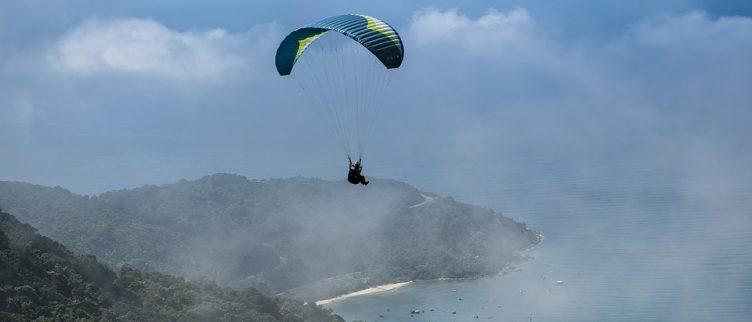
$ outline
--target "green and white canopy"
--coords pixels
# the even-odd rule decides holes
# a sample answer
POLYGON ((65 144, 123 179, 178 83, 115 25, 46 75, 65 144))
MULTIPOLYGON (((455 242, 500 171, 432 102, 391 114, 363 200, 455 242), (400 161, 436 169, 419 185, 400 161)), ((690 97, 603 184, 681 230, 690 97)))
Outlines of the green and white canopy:
POLYGON ((335 31, 347 36, 356 41, 366 48, 381 61, 385 67, 389 69, 399 67, 403 61, 404 51, 402 40, 396 31, 384 21, 370 16, 354 14, 346 14, 344 15, 332 16, 305 26, 290 33, 280 44, 277 50, 275 59, 277 71, 283 76, 290 74, 295 64, 308 46, 318 38, 330 31, 335 31))

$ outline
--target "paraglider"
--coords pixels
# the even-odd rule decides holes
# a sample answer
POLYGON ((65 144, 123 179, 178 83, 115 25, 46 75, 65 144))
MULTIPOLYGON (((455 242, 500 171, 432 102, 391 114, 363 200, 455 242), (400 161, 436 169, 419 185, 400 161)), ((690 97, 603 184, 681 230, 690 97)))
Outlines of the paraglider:
POLYGON ((362 159, 367 141, 372 131, 372 125, 378 105, 385 96, 385 91, 390 82, 391 75, 390 70, 400 67, 404 54, 403 43, 398 33, 384 21, 370 16, 355 14, 346 14, 330 17, 304 26, 288 34, 280 44, 276 53, 275 62, 278 73, 293 79, 306 95, 308 103, 316 108, 316 115, 320 115, 329 130, 331 137, 339 142, 348 158, 349 163, 348 182, 367 186, 368 182, 362 174, 362 159), (351 156, 357 156, 358 161, 353 164, 351 156))
POLYGON ((350 157, 348 155, 349 166, 348 181, 353 184, 357 184, 368 185, 369 183, 361 173, 362 169, 362 164, 360 158, 354 165, 350 157))

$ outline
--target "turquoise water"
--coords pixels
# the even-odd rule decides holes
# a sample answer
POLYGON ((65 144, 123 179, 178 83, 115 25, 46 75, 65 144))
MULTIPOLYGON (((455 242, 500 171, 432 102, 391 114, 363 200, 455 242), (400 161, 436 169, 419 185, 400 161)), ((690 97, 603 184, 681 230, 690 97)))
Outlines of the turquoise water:
MULTIPOLYGON (((348 320, 385 321, 665 321, 750 321, 752 313, 752 181, 746 168, 721 163, 681 164, 594 163, 576 167, 563 167, 542 161, 512 170, 513 163, 493 177, 475 177, 473 171, 465 170, 464 177, 471 178, 488 187, 497 185, 497 189, 455 191, 457 199, 492 207, 528 224, 546 236, 545 241, 527 253, 532 259, 517 266, 520 270, 507 275, 460 282, 432 281, 419 282, 392 292, 353 298, 328 306, 348 320), (424 312, 413 316, 409 314, 414 308, 424 312)), ((452 194, 451 187, 443 193, 452 194)))

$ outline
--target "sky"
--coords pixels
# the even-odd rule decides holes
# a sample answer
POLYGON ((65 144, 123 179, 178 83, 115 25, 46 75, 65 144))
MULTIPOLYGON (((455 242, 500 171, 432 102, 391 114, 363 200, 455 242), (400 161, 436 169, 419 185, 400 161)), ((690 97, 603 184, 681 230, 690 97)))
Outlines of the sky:
POLYGON ((752 4, 748 1, 390 1, 350 1, 200 1, 7 1, 0 4, 0 122, 0 178, 68 188, 77 193, 94 194, 116 189, 171 182, 221 172, 237 173, 253 178, 309 176, 340 180, 344 166, 343 157, 294 85, 277 75, 273 65, 274 50, 285 34, 302 25, 329 15, 356 12, 383 18, 399 31, 405 43, 405 60, 390 87, 366 156, 366 175, 402 180, 424 189, 450 194, 473 194, 473 186, 498 169, 512 177, 520 167, 532 172, 529 160, 541 160, 584 172, 592 163, 645 164, 660 168, 711 168, 739 170, 733 175, 752 176, 745 166, 752 158, 748 144, 752 114, 752 4))

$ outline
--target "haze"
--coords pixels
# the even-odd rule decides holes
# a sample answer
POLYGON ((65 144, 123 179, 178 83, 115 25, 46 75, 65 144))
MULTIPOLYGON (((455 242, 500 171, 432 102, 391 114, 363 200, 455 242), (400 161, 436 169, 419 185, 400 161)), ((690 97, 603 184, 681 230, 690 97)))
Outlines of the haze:
MULTIPOLYGON (((0 178, 63 187, 80 194, 99 194, 111 190, 194 179, 217 172, 235 173, 256 179, 298 176, 340 180, 346 175, 346 160, 292 83, 276 74, 273 62, 274 50, 285 33, 314 19, 345 12, 366 13, 383 18, 399 30, 405 42, 405 60, 381 112, 365 157, 366 175, 401 180, 423 190, 494 209, 553 238, 540 255, 547 266, 530 269, 533 275, 581 260, 599 274, 586 284, 603 292, 578 293, 589 306, 560 297, 544 308, 540 300, 527 303, 519 318, 541 310, 553 321, 561 308, 586 312, 605 303, 620 305, 607 313, 578 316, 570 320, 670 320, 713 319, 742 320, 752 306, 752 254, 747 250, 752 224, 752 152, 749 141, 752 136, 752 3, 747 1, 483 1, 471 2, 390 0, 369 3, 282 1, 204 3, 197 1, 139 1, 118 4, 89 1, 25 1, 0 4, 0 178), (656 271, 641 270, 630 276, 623 267, 630 262, 656 271), (613 286, 633 285, 621 293, 627 300, 614 299, 613 286), (682 294, 660 306, 663 293, 682 294), (634 315, 613 313, 624 308, 643 313, 634 315), (688 314, 711 306, 708 316, 688 314), (645 205, 661 198, 660 211, 645 205), (688 271, 676 280, 665 282, 679 270, 688 271), (705 294, 720 284, 722 293, 705 294)), ((342 308, 345 318, 358 317, 355 309, 342 308)), ((489 295, 505 289, 495 284, 489 295)))

